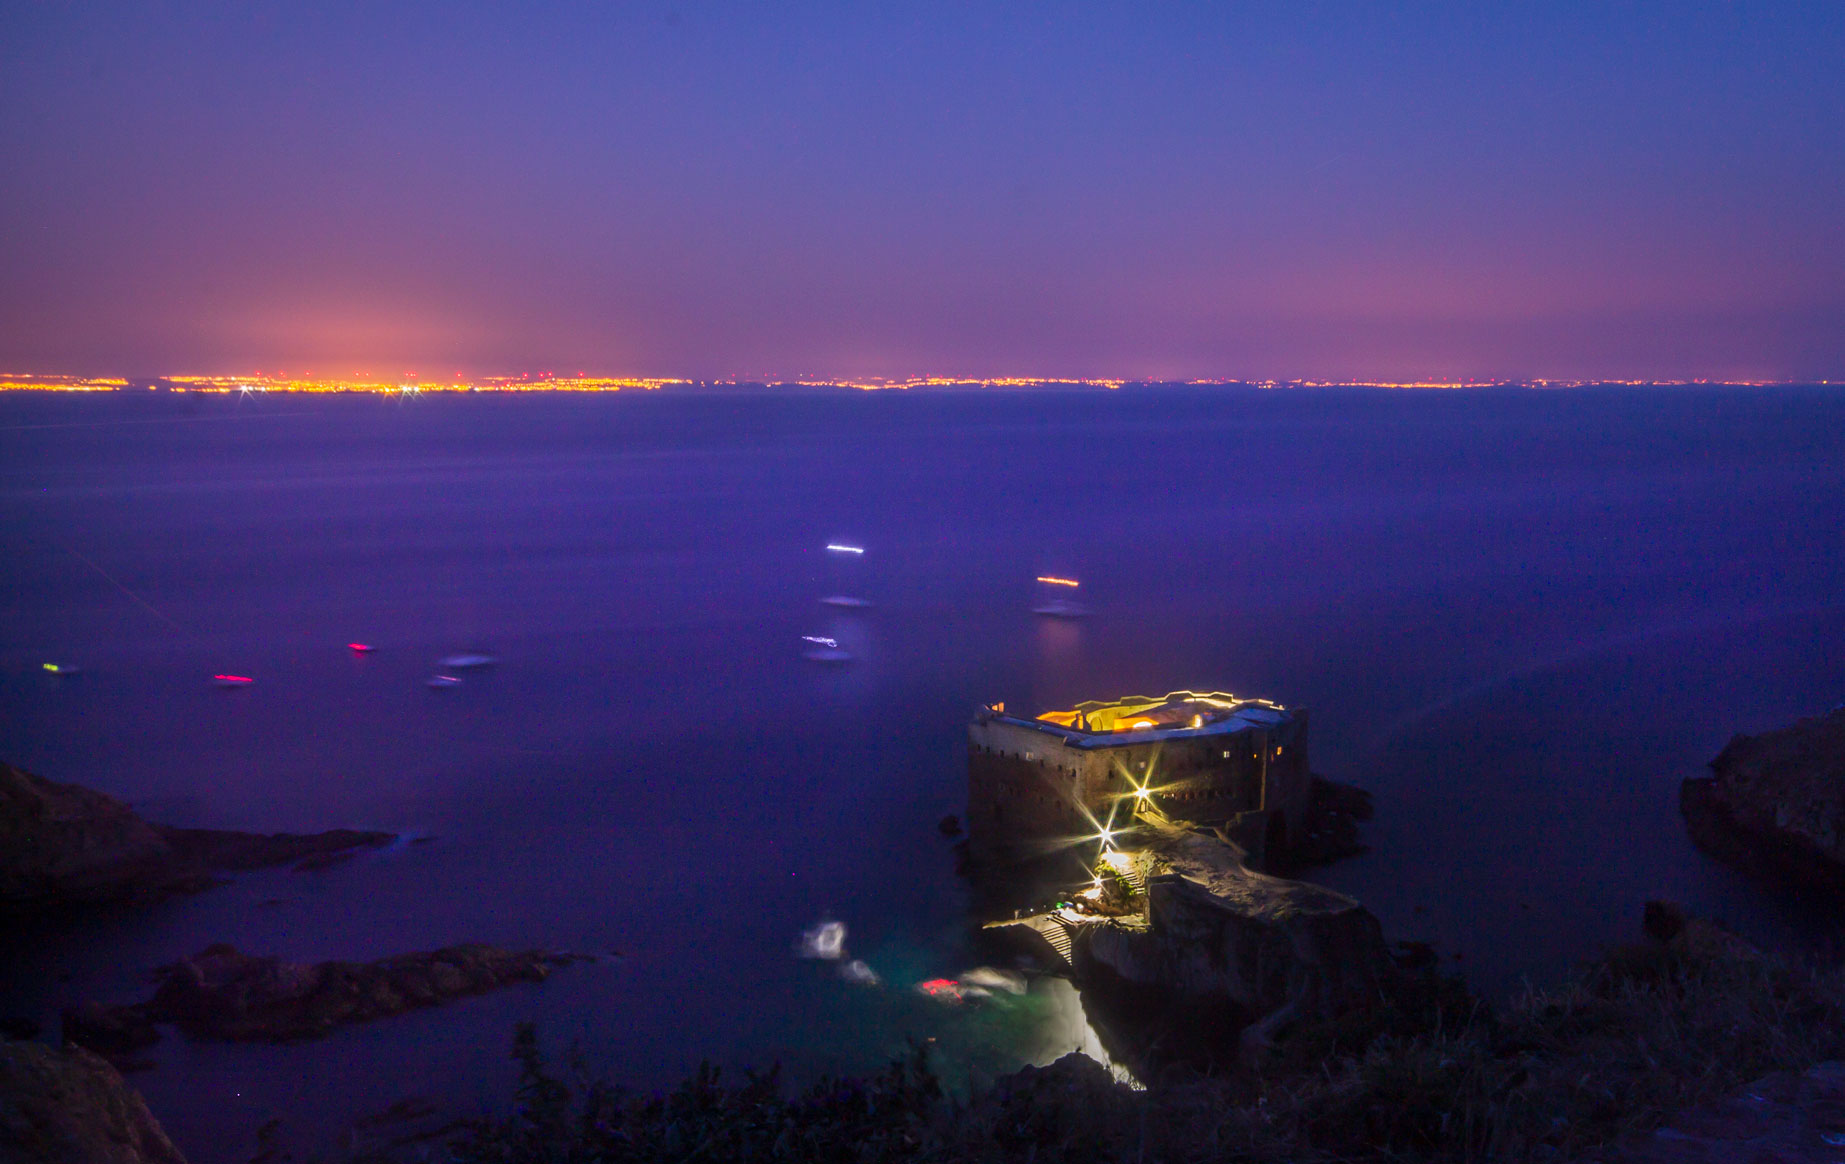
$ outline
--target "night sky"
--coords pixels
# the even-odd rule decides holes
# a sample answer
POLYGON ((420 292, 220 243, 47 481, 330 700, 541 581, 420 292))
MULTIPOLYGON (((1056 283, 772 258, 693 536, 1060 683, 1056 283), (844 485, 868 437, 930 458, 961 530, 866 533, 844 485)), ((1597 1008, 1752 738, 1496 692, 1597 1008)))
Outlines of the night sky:
POLYGON ((331 375, 532 371, 742 378, 946 375, 1165 378, 1845 378, 1845 4, 1309 4, 1270 5, 489 5, 5 4, 0 18, 0 370, 134 375, 284 369, 331 375))

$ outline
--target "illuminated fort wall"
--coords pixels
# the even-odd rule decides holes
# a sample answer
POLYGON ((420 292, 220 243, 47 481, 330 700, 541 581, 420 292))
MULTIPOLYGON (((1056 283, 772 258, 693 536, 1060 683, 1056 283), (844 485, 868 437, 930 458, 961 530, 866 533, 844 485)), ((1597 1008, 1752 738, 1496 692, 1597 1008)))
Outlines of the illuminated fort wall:
POLYGON ((1110 745, 1106 735, 1073 738, 1036 722, 984 711, 969 727, 969 843, 978 858, 1023 858, 1052 853, 1069 842, 1096 836, 1099 826, 1130 827, 1139 786, 1149 788, 1148 802, 1167 817, 1222 827, 1260 863, 1269 845, 1300 835, 1305 823, 1309 786, 1306 711, 1291 708, 1277 725, 1110 745))

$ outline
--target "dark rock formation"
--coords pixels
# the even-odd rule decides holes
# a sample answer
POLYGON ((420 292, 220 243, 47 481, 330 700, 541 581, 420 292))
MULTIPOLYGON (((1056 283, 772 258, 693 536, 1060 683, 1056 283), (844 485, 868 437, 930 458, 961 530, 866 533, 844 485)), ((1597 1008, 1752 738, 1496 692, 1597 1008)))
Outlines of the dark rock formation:
POLYGON ((1663 900, 1649 900, 1644 903, 1642 929, 1647 937, 1662 944, 1670 943, 1686 930, 1690 919, 1683 906, 1675 902, 1663 900))
POLYGON ((79 1047, 54 1048, 31 1042, 4 1042, 0 1044, 0 1154, 7 1159, 46 1164, 186 1164, 139 1096, 105 1060, 79 1047))
POLYGON ((319 1036, 339 1025, 367 1021, 526 981, 543 981, 555 967, 586 959, 581 956, 533 951, 509 951, 486 945, 465 945, 362 963, 331 961, 311 965, 245 954, 221 943, 159 971, 159 986, 150 1001, 130 1006, 87 1007, 65 1013, 66 1037, 108 1053, 146 1044, 137 1041, 153 1023, 173 1023, 195 1038, 235 1041, 285 1041, 319 1036), (87 1044, 96 1035, 103 1045, 87 1044))
POLYGON ((1015 1152, 1018 1158, 1084 1158, 1094 1152, 1095 1145, 1109 1142, 1122 1126, 1130 1123, 1138 1105, 1136 1093, 1113 1077, 1104 1065, 1075 1050, 1044 1067, 1027 1067, 997 1080, 992 1090, 978 1099, 968 1121, 993 1127, 999 1147, 1015 1152))
POLYGON ((83 787, 46 780, 7 765, 0 765, 0 911, 13 912, 124 900, 144 900, 205 887, 212 881, 205 866, 178 855, 161 832, 114 799, 83 787))
POLYGON ((391 841, 393 834, 344 830, 308 835, 264 835, 210 830, 167 828, 149 823, 115 799, 81 786, 51 781, 0 763, 0 915, 34 914, 115 902, 147 902, 177 893, 197 891, 214 883, 213 871, 245 869, 324 858, 391 841))
POLYGON ((1228 1004, 1248 1022, 1262 1021, 1264 1032, 1296 1019, 1326 1019, 1375 1003, 1392 962, 1377 919, 1356 901, 1325 888, 1253 872, 1222 842, 1177 828, 1155 827, 1149 844, 1158 872, 1146 880, 1147 916, 1145 925, 1108 923, 1080 929, 1075 948, 1078 973, 1098 968, 1119 979, 1184 1002, 1228 1004))
POLYGON ((1685 780, 1679 801, 1693 840, 1712 854, 1752 871, 1845 893, 1845 710, 1844 706, 1822 716, 1803 719, 1789 727, 1755 736, 1736 735, 1710 764, 1712 776, 1685 780))
POLYGON ((177 853, 212 870, 241 871, 292 863, 302 869, 322 868, 355 855, 361 849, 383 845, 396 839, 395 834, 341 829, 312 834, 264 834, 155 826, 177 853))
POLYGON ((1372 819, 1374 811, 1371 795, 1361 788, 1316 776, 1311 777, 1303 829, 1300 834, 1267 855, 1269 869, 1279 875, 1290 876, 1301 870, 1330 863, 1368 851, 1360 836, 1359 825, 1372 819))
POLYGON ((1760 963, 1765 956, 1762 950, 1718 923, 1707 918, 1688 914, 1679 903, 1662 900, 1649 900, 1643 906, 1643 933, 1651 941, 1681 957, 1706 962, 1719 959, 1743 963, 1760 963))
POLYGON ((112 1007, 91 1001, 66 1010, 62 1016, 62 1036, 65 1043, 77 1045, 98 1053, 113 1057, 123 1056, 157 1043, 160 1037, 150 1017, 137 1007, 112 1007))

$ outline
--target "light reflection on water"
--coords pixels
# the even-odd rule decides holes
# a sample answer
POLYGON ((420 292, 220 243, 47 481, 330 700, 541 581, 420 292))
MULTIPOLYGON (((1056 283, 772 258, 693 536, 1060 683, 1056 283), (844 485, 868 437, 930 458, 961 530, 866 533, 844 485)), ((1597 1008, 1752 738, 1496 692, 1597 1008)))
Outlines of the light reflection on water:
POLYGON ((925 1037, 932 1043, 947 1037, 949 1045, 938 1049, 937 1061, 946 1067, 952 1085, 967 1083, 956 1065, 996 1059, 1002 1065, 1014 1058, 1040 1066, 1074 1050, 1090 1056, 1124 1080, 1132 1080, 1132 1073, 1109 1056, 1087 1018, 1076 990, 1065 978, 981 964, 947 977, 935 977, 913 982, 887 978, 865 960, 851 956, 848 925, 829 918, 803 931, 794 949, 797 957, 832 966, 841 982, 868 991, 908 991, 912 1005, 918 996, 939 1013, 923 1028, 939 1028, 943 1032, 925 1037))
POLYGON ((1067 980, 1060 978, 1045 978, 1034 984, 1034 992, 1042 992, 1047 1003, 1044 1015, 1038 1026, 1042 1042, 1028 1054, 1033 1065, 1045 1065, 1072 1051, 1079 1052, 1104 1066, 1115 1079, 1137 1090, 1145 1089, 1128 1066, 1118 1062, 1109 1054, 1087 1016, 1077 989, 1067 980))

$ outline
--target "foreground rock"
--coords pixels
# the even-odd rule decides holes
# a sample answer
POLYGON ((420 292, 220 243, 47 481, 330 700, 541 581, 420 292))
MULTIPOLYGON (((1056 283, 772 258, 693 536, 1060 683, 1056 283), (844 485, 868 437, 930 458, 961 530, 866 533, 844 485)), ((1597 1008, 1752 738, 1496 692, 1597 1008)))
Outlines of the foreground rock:
POLYGON ((65 1012, 64 1032, 66 1040, 114 1055, 145 1046, 158 1037, 153 1025, 170 1022, 194 1038, 233 1041, 289 1041, 319 1036, 340 1025, 369 1021, 522 982, 542 982, 555 967, 587 959, 582 956, 538 951, 510 951, 487 945, 464 945, 362 963, 330 961, 310 965, 245 954, 221 943, 159 971, 160 984, 152 998, 140 1005, 103 1007, 92 1004, 65 1012))
POLYGON ((9 765, 0 764, 0 915, 20 916, 116 902, 146 902, 211 886, 214 871, 250 869, 269 865, 321 863, 396 839, 393 834, 344 830, 308 835, 265 835, 213 830, 167 828, 149 823, 117 800, 82 786, 47 780, 9 765))
POLYGON ((37 1164, 185 1164, 184 1160, 140 1097, 105 1060, 79 1047, 53 1048, 31 1042, 0 1042, 0 1154, 7 1160, 33 1161, 37 1164))
POLYGON ((1685 780, 1681 788, 1681 807, 1694 841, 1714 855, 1757 872, 1774 874, 1845 893, 1845 706, 1824 715, 1800 720, 1790 727, 1754 736, 1737 735, 1710 764, 1712 776, 1685 780))
POLYGON ((966 1118, 971 1125, 991 1127, 995 1146, 1014 1159, 1101 1158, 1095 1147, 1135 1124, 1142 1102, 1138 1095, 1113 1077, 1098 1061, 1074 1050, 1045 1067, 1027 1067, 998 1079, 991 1090, 976 1098, 966 1118))

